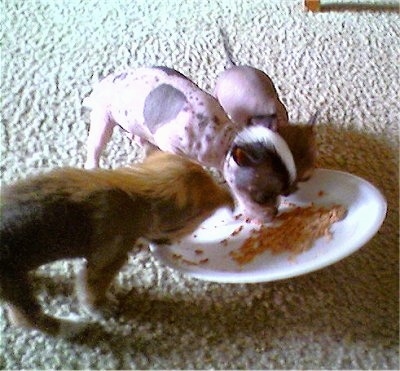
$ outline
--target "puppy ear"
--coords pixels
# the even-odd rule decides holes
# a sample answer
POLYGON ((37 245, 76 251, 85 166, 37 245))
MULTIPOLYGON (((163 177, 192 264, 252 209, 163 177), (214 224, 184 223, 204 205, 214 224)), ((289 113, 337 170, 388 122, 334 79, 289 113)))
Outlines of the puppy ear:
POLYGON ((237 164, 238 166, 243 167, 247 167, 252 165, 254 161, 253 160, 251 156, 244 148, 237 146, 235 146, 232 150, 231 154, 234 160, 237 164))

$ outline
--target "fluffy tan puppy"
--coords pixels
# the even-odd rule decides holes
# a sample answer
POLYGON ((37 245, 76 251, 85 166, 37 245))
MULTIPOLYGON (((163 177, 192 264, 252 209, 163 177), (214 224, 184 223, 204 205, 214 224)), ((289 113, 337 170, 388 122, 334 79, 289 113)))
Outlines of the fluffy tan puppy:
POLYGON ((169 242, 191 233, 218 208, 225 206, 234 207, 233 200, 229 192, 216 184, 208 173, 196 163, 175 155, 164 153, 157 153, 147 159, 144 163, 133 167, 114 170, 87 170, 71 168, 62 168, 3 187, 1 195, 0 297, 7 305, 10 319, 14 324, 40 330, 51 335, 68 335, 77 329, 77 322, 58 319, 43 313, 33 294, 29 272, 44 264, 63 259, 76 258, 86 258, 85 269, 77 277, 77 292, 81 305, 96 310, 106 302, 106 293, 114 277, 126 261, 127 254, 139 238, 157 242, 169 242))

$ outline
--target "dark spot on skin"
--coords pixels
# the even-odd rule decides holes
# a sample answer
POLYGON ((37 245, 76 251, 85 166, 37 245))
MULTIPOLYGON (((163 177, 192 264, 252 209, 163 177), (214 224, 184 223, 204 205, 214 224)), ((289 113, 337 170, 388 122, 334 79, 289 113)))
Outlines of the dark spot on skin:
POLYGON ((118 75, 115 78, 114 76, 113 83, 118 80, 122 80, 126 78, 128 74, 129 73, 123 72, 125 73, 122 73, 118 75))
POLYGON ((212 138, 212 136, 208 134, 206 136, 206 140, 208 143, 211 142, 212 138))
POLYGON ((200 150, 201 149, 201 145, 202 144, 198 143, 196 145, 196 150, 200 150))
POLYGON ((169 76, 173 76, 183 78, 188 80, 188 78, 184 75, 178 71, 175 70, 171 68, 163 66, 154 66, 151 68, 158 69, 164 72, 169 76))
POLYGON ((124 113, 125 113, 125 116, 128 116, 128 111, 126 109, 124 113))
POLYGON ((143 112, 145 122, 149 129, 154 134, 159 126, 175 118, 182 110, 187 101, 185 95, 179 90, 168 84, 162 84, 150 92, 145 101, 143 112))
POLYGON ((217 126, 220 126, 221 124, 221 122, 218 117, 214 115, 213 117, 213 121, 215 122, 217 126))
POLYGON ((197 115, 196 113, 196 117, 198 121, 198 124, 199 128, 205 128, 208 124, 208 120, 210 119, 206 116, 202 114, 198 113, 197 115))

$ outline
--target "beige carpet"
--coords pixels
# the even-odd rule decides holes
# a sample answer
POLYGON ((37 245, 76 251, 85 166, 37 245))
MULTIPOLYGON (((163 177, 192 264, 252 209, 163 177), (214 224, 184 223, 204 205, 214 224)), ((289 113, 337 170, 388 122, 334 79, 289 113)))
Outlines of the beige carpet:
MULTIPOLYGON (((254 65, 268 73, 275 83, 293 122, 303 122, 317 109, 321 109, 318 131, 320 166, 348 171, 365 178, 381 189, 388 201, 387 218, 379 233, 357 253, 330 267, 298 278, 264 284, 232 285, 208 283, 188 278, 158 263, 147 250, 132 255, 129 264, 120 275, 113 290, 122 302, 121 316, 99 322, 84 341, 73 343, 10 327, 2 305, 0 311, 0 368, 11 369, 378 369, 399 369, 398 289, 399 257, 398 179, 399 133, 400 18, 393 5, 387 7, 377 2, 328 7, 327 11, 315 14, 303 12, 302 0, 284 1, 248 0, 159 0, 121 1, 1 0, 1 160, 2 182, 9 182, 25 175, 63 165, 83 166, 89 113, 81 109, 81 101, 98 77, 129 66, 164 65, 174 67, 193 79, 203 88, 211 91, 216 75, 225 67, 224 54, 218 32, 218 22, 225 28, 237 61, 254 65)), ((37 274, 36 287, 45 311, 62 316, 79 312, 72 285, 74 263, 64 262, 44 267, 37 274)), ((117 129, 102 162, 103 167, 113 167, 136 160, 142 153, 117 129)))

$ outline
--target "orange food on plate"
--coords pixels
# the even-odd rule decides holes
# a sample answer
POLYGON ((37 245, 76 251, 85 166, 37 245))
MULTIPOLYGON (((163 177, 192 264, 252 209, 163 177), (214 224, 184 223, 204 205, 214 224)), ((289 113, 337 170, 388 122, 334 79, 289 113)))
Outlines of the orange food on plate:
POLYGON ((345 216, 347 211, 345 207, 340 205, 336 205, 329 207, 312 205, 305 207, 296 207, 277 216, 274 225, 266 226, 262 226, 251 235, 238 250, 231 252, 231 257, 239 264, 245 264, 250 262, 258 255, 268 250, 275 254, 279 253, 288 252, 292 254, 297 254, 305 251, 311 248, 313 244, 318 238, 323 237, 331 239, 332 235, 330 228, 334 223, 342 220, 345 216))

